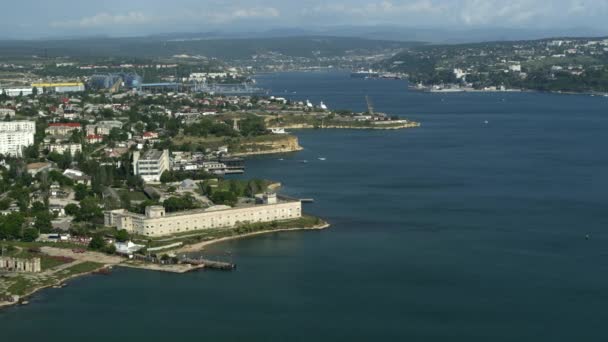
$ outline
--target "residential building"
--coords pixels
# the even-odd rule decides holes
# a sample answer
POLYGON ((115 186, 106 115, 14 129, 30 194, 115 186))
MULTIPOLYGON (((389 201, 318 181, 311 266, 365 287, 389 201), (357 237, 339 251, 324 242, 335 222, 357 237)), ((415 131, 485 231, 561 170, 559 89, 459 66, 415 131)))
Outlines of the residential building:
POLYGON ((16 115, 16 111, 14 109, 10 108, 0 108, 0 119, 3 119, 7 117, 13 117, 16 115))
POLYGON ((159 182, 162 173, 171 169, 169 151, 165 150, 161 151, 157 150, 148 150, 143 155, 143 157, 139 151, 134 152, 133 157, 134 174, 142 177, 145 182, 159 182))
POLYGON ((22 156, 23 148, 33 145, 36 128, 35 122, 31 121, 12 121, 8 122, 2 121, 0 124, 0 154, 5 155, 10 155, 19 157, 22 156))
POLYGON ((69 153, 72 155, 82 152, 82 145, 80 144, 49 144, 45 147, 50 151, 48 152, 55 152, 61 154, 69 153))
POLYGON ((39 162, 35 163, 31 163, 26 166, 27 172, 33 176, 40 172, 50 170, 52 166, 50 163, 44 162, 39 162))
POLYGON ((86 129, 87 135, 100 135, 102 136, 109 135, 111 130, 114 128, 121 129, 123 125, 121 121, 101 121, 93 125, 88 125, 86 129))
POLYGON ((91 134, 86 137, 87 142, 91 144, 99 143, 103 141, 103 137, 99 135, 91 134))
POLYGON ((51 123, 48 128, 46 128, 45 132, 50 135, 59 136, 66 136, 70 134, 74 131, 78 131, 82 130, 82 128, 81 124, 77 123, 51 123))

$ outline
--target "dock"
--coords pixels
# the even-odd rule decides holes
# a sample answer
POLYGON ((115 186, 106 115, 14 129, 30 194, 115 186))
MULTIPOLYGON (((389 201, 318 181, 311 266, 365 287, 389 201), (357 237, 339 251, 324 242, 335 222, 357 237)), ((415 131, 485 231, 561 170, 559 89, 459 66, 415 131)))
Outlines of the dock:
POLYGON ((314 203, 314 199, 312 198, 303 198, 299 200, 303 203, 314 203))
POLYGON ((225 262, 211 260, 203 259, 191 259, 187 258, 189 259, 184 259, 180 262, 190 264, 196 266, 201 266, 202 268, 209 269, 223 270, 227 270, 231 271, 236 269, 236 264, 225 262))

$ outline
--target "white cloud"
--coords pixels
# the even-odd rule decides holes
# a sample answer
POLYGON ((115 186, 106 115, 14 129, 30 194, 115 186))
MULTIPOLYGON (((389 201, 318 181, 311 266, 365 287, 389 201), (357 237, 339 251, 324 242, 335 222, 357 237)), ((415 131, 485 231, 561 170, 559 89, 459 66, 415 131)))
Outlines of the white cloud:
POLYGON ((57 21, 50 22, 50 26, 54 28, 81 28, 85 29, 118 26, 139 26, 154 23, 179 23, 185 21, 198 21, 202 20, 217 24, 228 23, 234 21, 252 19, 261 19, 278 18, 281 14, 279 10, 273 7, 255 7, 253 8, 231 8, 219 9, 215 11, 185 10, 178 13, 156 14, 149 14, 141 12, 130 12, 123 14, 112 14, 105 12, 99 13, 93 16, 83 17, 77 20, 57 21))
POLYGON ((230 10, 214 12, 215 13, 201 13, 202 16, 210 19, 217 23, 223 23, 238 20, 253 19, 276 18, 280 16, 280 11, 273 7, 259 7, 255 8, 237 8, 230 10))
POLYGON ((77 20, 57 21, 51 22, 50 26, 60 28, 91 28, 102 27, 110 25, 139 25, 148 23, 154 20, 154 18, 141 12, 129 12, 125 14, 112 14, 104 12, 91 16, 82 18, 77 20))
POLYGON ((310 9, 304 9, 304 14, 342 14, 369 17, 376 17, 427 13, 427 14, 444 12, 447 6, 436 1, 426 0, 404 1, 390 1, 386 0, 384 1, 361 4, 345 3, 340 3, 324 4, 315 6, 310 9))

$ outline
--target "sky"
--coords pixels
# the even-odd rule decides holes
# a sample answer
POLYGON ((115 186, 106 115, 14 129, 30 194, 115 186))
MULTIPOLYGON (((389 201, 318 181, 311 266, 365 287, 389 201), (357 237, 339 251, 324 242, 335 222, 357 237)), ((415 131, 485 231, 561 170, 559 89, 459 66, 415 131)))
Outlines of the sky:
POLYGON ((54 0, 50 1, 32 0, 7 1, 0 13, 0 38, 34 38, 97 35, 120 36, 133 36, 162 33, 254 30, 259 31, 280 28, 316 28, 337 25, 355 25, 359 26, 392 25, 415 27, 448 29, 452 28, 473 29, 492 27, 526 29, 582 27, 608 31, 608 0, 365 0, 170 0, 99 0, 54 0))

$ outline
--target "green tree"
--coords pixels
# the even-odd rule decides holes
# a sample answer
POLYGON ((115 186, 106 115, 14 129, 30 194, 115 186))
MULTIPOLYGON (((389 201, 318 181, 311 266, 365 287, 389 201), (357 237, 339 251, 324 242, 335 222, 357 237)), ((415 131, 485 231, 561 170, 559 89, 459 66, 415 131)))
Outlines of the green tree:
POLYGON ((78 213, 80 209, 79 206, 73 203, 69 203, 71 204, 66 205, 64 209, 66 215, 72 216, 76 216, 78 213))
POLYGON ((99 250, 103 249, 106 245, 106 244, 103 238, 99 235, 94 235, 89 244, 89 248, 93 250, 99 250))
POLYGON ((87 197, 80 202, 80 209, 75 217, 76 221, 82 222, 85 221, 92 221, 103 217, 103 209, 99 206, 99 202, 96 198, 92 197, 87 197))
POLYGON ((130 240, 130 236, 128 232, 127 231, 123 229, 124 230, 119 230, 115 233, 115 237, 116 241, 121 242, 126 242, 130 240))
POLYGON ((91 193, 87 186, 83 184, 76 184, 74 187, 75 196, 75 200, 80 201, 82 200, 91 194, 91 193))
POLYGON ((17 213, 12 213, 6 216, 0 216, 0 240, 7 240, 20 239, 22 235, 22 228, 24 224, 25 220, 24 216, 20 213, 16 212, 17 213))
POLYGON ((51 214, 47 211, 43 212, 41 212, 36 215, 35 218, 34 228, 36 229, 42 233, 49 233, 53 230, 52 223, 52 218, 51 214))
POLYGON ((36 240, 39 236, 38 232, 36 229, 32 228, 28 228, 24 230, 23 234, 22 241, 28 242, 32 242, 36 240))
POLYGON ((226 205, 233 206, 236 204, 237 200, 237 196, 232 192, 224 190, 220 190, 222 191, 215 191, 211 197, 211 199, 215 205, 226 205))

